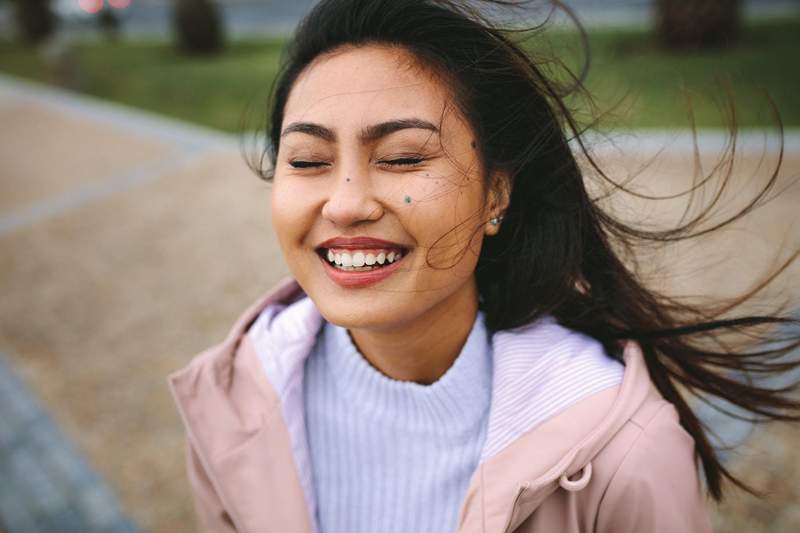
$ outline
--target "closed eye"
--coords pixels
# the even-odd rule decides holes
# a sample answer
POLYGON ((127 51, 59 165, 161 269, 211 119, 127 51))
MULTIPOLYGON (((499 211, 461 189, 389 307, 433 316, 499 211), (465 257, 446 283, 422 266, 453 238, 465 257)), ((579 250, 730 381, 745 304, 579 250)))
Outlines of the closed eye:
POLYGON ((300 169, 309 168, 315 168, 323 166, 328 163, 317 161, 294 160, 289 162, 290 166, 294 168, 300 169))
MULTIPOLYGON (((421 157, 404 157, 402 158, 398 158, 378 161, 377 163, 381 165, 398 166, 415 166, 426 160, 421 157)), ((289 162, 290 166, 297 169, 316 168, 329 165, 327 162, 321 161, 294 160, 289 162)))
POLYGON ((426 159, 419 157, 403 157, 405 158, 400 158, 385 160, 378 161, 379 164, 387 165, 406 166, 413 166, 421 163, 426 159))

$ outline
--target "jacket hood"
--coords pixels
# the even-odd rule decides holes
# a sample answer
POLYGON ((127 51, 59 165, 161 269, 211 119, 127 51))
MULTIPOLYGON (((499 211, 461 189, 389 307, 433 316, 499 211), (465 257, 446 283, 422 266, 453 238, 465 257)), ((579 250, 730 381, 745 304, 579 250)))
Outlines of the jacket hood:
MULTIPOLYGON (((302 362, 310 351, 323 319, 293 280, 288 279, 260 299, 239 318, 224 342, 198 355, 187 367, 172 374, 168 380, 192 446, 226 508, 242 529, 257 532, 259 523, 291 524, 291 531, 314 532, 310 469, 306 452, 304 423, 298 405, 302 408, 302 362), (262 312, 266 313, 264 332, 276 357, 260 358, 247 332, 262 312), (303 320, 288 320, 292 312, 303 320), (266 499, 264 493, 277 495, 266 499)), ((521 330, 496 333, 493 337, 495 369, 487 440, 479 465, 471 481, 459 515, 459 532, 511 531, 524 521, 549 495, 558 490, 575 491, 583 489, 592 477, 592 461, 648 399, 657 396, 650 382, 640 349, 630 341, 624 351, 625 369, 621 384, 599 382, 596 389, 555 414, 542 408, 545 391, 536 387, 536 365, 520 373, 522 362, 553 353, 553 335, 557 335, 565 357, 561 364, 569 364, 580 351, 603 349, 597 344, 546 319, 521 330)))

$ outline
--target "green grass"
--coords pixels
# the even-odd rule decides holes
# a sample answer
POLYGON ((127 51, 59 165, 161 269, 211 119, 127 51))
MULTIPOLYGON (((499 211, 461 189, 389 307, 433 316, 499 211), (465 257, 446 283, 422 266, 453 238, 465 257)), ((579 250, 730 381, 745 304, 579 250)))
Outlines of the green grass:
MULTIPOLYGON (((250 128, 261 125, 265 111, 265 100, 269 92, 271 82, 277 72, 282 41, 266 40, 256 42, 239 42, 230 46, 224 55, 212 58, 186 57, 179 54, 167 43, 141 42, 88 42, 77 44, 74 51, 78 66, 77 89, 91 95, 145 109, 230 132, 240 131, 245 114, 250 128)), ((53 82, 55 76, 40 52, 25 49, 0 40, 0 71, 45 82, 53 82)))
MULTIPOLYGON (((720 108, 731 98, 735 105, 738 125, 743 128, 772 126, 775 122, 769 102, 774 101, 786 126, 800 126, 800 69, 796 68, 800 46, 800 19, 761 22, 747 27, 739 44, 729 49, 705 52, 668 53, 655 46, 649 33, 643 30, 619 29, 594 30, 590 35, 592 62, 586 85, 602 111, 613 110, 605 124, 620 127, 686 127, 690 124, 687 97, 691 98, 696 126, 707 128, 725 126, 727 113, 720 108)), ((183 57, 167 43, 122 41, 114 43, 96 41, 76 44, 75 55, 80 74, 75 88, 85 93, 231 132, 241 131, 243 122, 249 128, 262 126, 267 94, 278 67, 282 40, 266 38, 232 43, 224 55, 214 58, 183 57)), ((0 71, 52 83, 55 77, 42 52, 26 49, 8 41, 0 40, 0 71)), ((574 34, 552 31, 547 39, 553 51, 568 64, 576 65, 579 60, 574 34)), ((543 40, 536 38, 532 49, 540 49, 543 40)), ((573 105, 585 109, 583 102, 575 100, 573 105)))
POLYGON ((724 127, 730 119, 729 103, 734 104, 737 125, 743 128, 773 126, 776 122, 772 101, 785 126, 800 126, 800 71, 797 67, 800 50, 800 19, 761 22, 747 27, 739 43, 729 49, 699 52, 665 52, 654 43, 651 35, 642 31, 623 30, 595 32, 590 35, 591 63, 586 85, 602 110, 610 110, 617 125, 633 127, 686 127, 690 125, 690 103, 696 125, 703 128, 724 127))

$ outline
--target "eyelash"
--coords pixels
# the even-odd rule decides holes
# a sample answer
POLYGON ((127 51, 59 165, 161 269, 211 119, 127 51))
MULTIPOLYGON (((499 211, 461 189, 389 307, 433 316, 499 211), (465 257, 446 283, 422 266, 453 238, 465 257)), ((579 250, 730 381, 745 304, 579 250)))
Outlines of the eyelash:
POLYGON ((298 169, 315 168, 328 164, 323 162, 296 160, 298 161, 290 161, 289 163, 291 167, 298 169))
POLYGON ((399 166, 415 166, 421 164, 425 159, 421 157, 403 157, 399 158, 390 160, 384 160, 378 161, 378 164, 394 165, 399 166))
MULTIPOLYGON (((395 159, 378 161, 377 164, 399 166, 415 166, 420 164, 426 160, 421 157, 405 157, 395 159)), ((318 168, 322 166, 328 165, 328 163, 316 161, 295 160, 289 162, 290 166, 297 169, 318 168)))

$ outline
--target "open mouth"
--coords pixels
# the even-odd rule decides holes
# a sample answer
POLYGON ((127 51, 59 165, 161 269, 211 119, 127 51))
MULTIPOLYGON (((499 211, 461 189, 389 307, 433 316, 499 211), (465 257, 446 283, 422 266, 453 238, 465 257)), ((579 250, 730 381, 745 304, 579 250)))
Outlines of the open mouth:
POLYGON ((317 253, 333 267, 340 271, 361 272, 366 272, 385 268, 401 260, 409 251, 403 248, 389 249, 356 249, 334 248, 318 248, 317 253))

